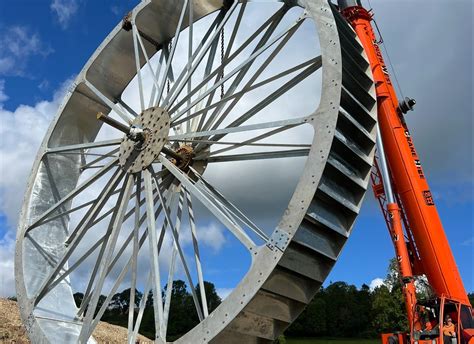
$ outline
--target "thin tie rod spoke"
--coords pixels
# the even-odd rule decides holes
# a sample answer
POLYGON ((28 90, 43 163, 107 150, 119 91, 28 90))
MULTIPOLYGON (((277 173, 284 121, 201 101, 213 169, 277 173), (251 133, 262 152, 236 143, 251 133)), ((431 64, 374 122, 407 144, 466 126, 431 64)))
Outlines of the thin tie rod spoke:
POLYGON ((246 153, 242 154, 213 156, 206 158, 206 161, 210 163, 213 162, 230 162, 237 161, 256 160, 273 159, 278 158, 301 157, 306 157, 309 153, 309 149, 300 149, 296 150, 292 150, 272 151, 262 152, 246 153))
MULTIPOLYGON (((256 142, 277 134, 295 127, 293 126, 287 126, 275 129, 274 129, 265 133, 244 141, 240 143, 234 145, 230 147, 224 148, 211 152, 210 156, 214 155, 228 151, 233 150, 246 145, 253 145, 255 141, 256 142)), ((209 141, 208 146, 215 144, 217 144, 223 141, 209 141)), ((195 159, 200 158, 202 157, 198 154, 195 159)), ((303 148, 309 148, 309 146, 307 147, 300 147, 303 148)))
MULTIPOLYGON (((309 144, 296 144, 274 143, 249 143, 241 142, 233 141, 235 142, 225 141, 218 141, 204 140, 178 139, 173 141, 190 143, 194 142, 195 143, 200 143, 212 145, 221 145, 236 146, 243 147, 241 146, 264 147, 281 147, 302 148, 309 148, 312 146, 309 144)), ((197 157, 192 160, 205 160, 201 157, 197 157)), ((216 155, 215 152, 211 152, 210 155, 216 155)))
MULTIPOLYGON (((83 165, 81 165, 80 169, 83 171, 88 168, 95 166, 93 165, 109 157, 117 158, 118 157, 114 154, 117 153, 119 150, 119 148, 117 148, 103 155, 100 155, 95 159, 83 165)), ((84 153, 84 155, 87 155, 87 153, 84 153)))
POLYGON ((145 58, 150 74, 152 77, 153 83, 153 85, 157 90, 159 87, 156 73, 153 69, 150 62, 142 39, 136 26, 136 24, 134 20, 132 23, 132 28, 134 36, 138 39, 142 53, 145 58))
MULTIPOLYGON (((259 56, 267 50, 274 44, 283 37, 293 30, 294 27, 299 26, 302 19, 300 18, 294 23, 286 30, 270 40, 263 46, 248 57, 248 59, 243 62, 238 66, 228 73, 203 94, 201 98, 205 97, 222 85, 225 82, 233 76, 242 70, 245 70, 247 65, 251 63, 259 56)), ((169 110, 169 113, 173 113, 183 105, 187 98, 185 97, 178 102, 174 107, 169 110)), ((191 93, 186 96, 191 97, 195 93, 197 92, 199 85, 191 93)), ((202 99, 197 99, 192 102, 192 106, 196 105, 202 99)), ((173 122, 179 118, 175 116, 172 119, 173 122)), ((200 84, 201 88, 204 85, 201 85, 204 81, 200 84)))
MULTIPOLYGON (((110 273, 124 252, 128 245, 133 239, 134 232, 133 230, 125 240, 121 247, 118 251, 114 259, 109 266, 107 273, 110 273)), ((77 314, 78 318, 83 313, 91 296, 90 292, 94 278, 91 278, 91 280, 87 290, 84 294, 83 302, 77 314)), ((165 233, 167 226, 167 221, 164 221, 161 229, 160 236, 158 240, 158 253, 160 252, 164 238, 165 233)), ((141 249, 148 235, 148 227, 146 229, 139 239, 138 247, 138 251, 141 249)), ((147 214, 146 213, 140 218, 138 228, 140 228, 147 218, 147 214)), ((162 210, 162 205, 160 204, 158 208, 155 212, 155 218, 158 218, 162 210)), ((168 204, 172 204, 174 200, 174 194, 173 194, 168 204)), ((160 199, 156 196, 154 200, 155 204, 160 199)), ((140 204, 140 206, 146 201, 143 199, 140 204)), ((136 212, 133 208, 131 212, 136 212)))
POLYGON ((208 41, 203 47, 199 46, 196 50, 200 52, 195 59, 193 53, 193 59, 191 68, 189 71, 186 67, 178 78, 174 85, 165 99, 162 105, 163 107, 167 107, 168 104, 173 104, 174 101, 179 95, 188 81, 188 80, 193 74, 203 59, 205 55, 211 46, 215 39, 218 39, 221 30, 229 19, 237 6, 239 2, 235 1, 232 5, 230 9, 225 13, 224 17, 218 24, 214 32, 211 37, 208 41))
MULTIPOLYGON (((240 99, 243 95, 281 78, 309 65, 316 62, 320 57, 315 58, 311 59, 271 77, 268 78, 254 85, 246 85, 242 90, 231 95, 223 98, 212 104, 207 105, 205 108, 195 111, 190 115, 182 119, 176 121, 171 124, 172 127, 178 125, 182 123, 190 120, 197 116, 210 110, 221 105, 225 105, 229 101, 234 99, 236 100, 240 99)), ((176 117, 179 117, 190 109, 187 107, 179 112, 176 117)), ((231 111, 226 110, 226 114, 231 111)))
POLYGON ((51 154, 67 152, 79 150, 97 148, 111 146, 120 145, 121 143, 121 139, 113 139, 111 140, 101 141, 86 143, 78 144, 63 146, 59 147, 49 148, 46 150, 46 154, 51 154))
MULTIPOLYGON (((237 127, 252 117, 277 99, 310 75, 316 71, 320 67, 316 64, 308 67, 300 73, 293 78, 287 82, 281 87, 272 93, 245 113, 228 125, 227 128, 232 128, 237 127)), ((217 141, 224 137, 228 133, 224 133, 211 138, 211 140, 217 141)))
POLYGON ((181 172, 177 167, 165 158, 160 156, 159 158, 161 162, 191 193, 195 195, 204 206, 211 211, 218 220, 222 222, 239 241, 252 253, 256 252, 256 246, 252 239, 248 236, 242 228, 234 223, 217 205, 204 194, 190 181, 188 177, 181 172))
MULTIPOLYGON (((270 23, 280 16, 281 16, 288 10, 284 7, 282 7, 257 29, 230 57, 226 57, 220 67, 210 74, 197 86, 195 88, 193 93, 199 90, 211 80, 215 76, 221 73, 222 69, 244 50, 270 23)), ((217 28, 209 44, 204 51, 205 54, 214 40, 218 38, 216 35, 220 32, 234 10, 238 2, 236 1, 217 28)), ((184 85, 179 85, 176 91, 174 86, 171 92, 172 96, 168 102, 165 101, 165 105, 171 107, 179 96, 183 89, 184 85)), ((191 73, 187 77, 192 75, 204 56, 203 55, 198 58, 196 63, 191 70, 191 73)), ((239 15, 243 14, 242 7, 239 15)), ((220 78, 216 77, 216 82, 220 78)), ((175 86, 180 83, 178 81, 175 86)), ((186 99, 189 95, 183 98, 186 99)))
POLYGON ((177 135, 171 135, 168 139, 172 141, 175 140, 187 139, 195 137, 201 137, 241 132, 245 132, 255 130, 279 127, 286 127, 298 125, 307 122, 307 117, 291 119, 269 122, 265 122, 257 124, 242 126, 228 127, 221 129, 210 130, 208 131, 194 132, 177 135))
POLYGON ((190 0, 185 0, 181 12, 177 26, 176 30, 175 35, 174 43, 171 50, 169 58, 167 59, 167 63, 165 69, 165 73, 158 91, 156 104, 158 105, 162 97, 163 93, 166 83, 168 73, 170 70, 173 59, 178 43, 182 27, 182 25, 186 10, 188 6, 188 1, 190 0))
POLYGON ((140 53, 139 51, 137 38, 138 34, 137 34, 134 20, 132 20, 132 33, 134 49, 135 61, 137 75, 138 83, 138 89, 140 104, 140 108, 142 112, 145 110, 144 99, 143 87, 141 70, 140 53))
MULTIPOLYGON (((267 59, 263 62, 261 67, 254 73, 244 88, 251 86, 258 77, 267 67, 273 59, 274 57, 286 44, 299 27, 302 21, 300 21, 294 26, 288 30, 284 37, 267 59)), ((286 11, 282 10, 279 15, 271 23, 252 52, 253 55, 260 50, 268 41, 285 15, 286 11)), ((228 89, 225 95, 226 96, 232 95, 248 72, 255 61, 255 59, 247 64, 241 69, 229 88, 228 89)), ((213 112, 205 125, 201 124, 200 128, 210 129, 216 118, 223 109, 224 104, 217 107, 213 112)), ((220 123, 240 99, 242 95, 235 99, 218 122, 220 123)), ((218 124, 213 127, 216 128, 218 124)))

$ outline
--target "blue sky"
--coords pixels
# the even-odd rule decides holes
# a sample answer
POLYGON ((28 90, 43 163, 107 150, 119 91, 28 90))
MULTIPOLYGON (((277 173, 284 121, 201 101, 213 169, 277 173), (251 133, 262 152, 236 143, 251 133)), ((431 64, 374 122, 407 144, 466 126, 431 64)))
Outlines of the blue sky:
MULTIPOLYGON (((472 41, 472 10, 470 1, 455 1, 448 14, 443 12, 447 2, 435 1, 430 9, 424 11, 405 1, 390 2, 372 0, 373 5, 399 79, 405 94, 417 99, 417 110, 409 114, 408 120, 453 251, 467 290, 474 291, 473 269, 474 253, 474 237, 473 220, 474 206, 473 183, 473 156, 472 49, 468 49, 472 41), (463 45, 452 37, 466 37, 463 45), (441 20, 449 25, 439 25, 441 20)), ((0 120, 5 129, 12 116, 24 111, 43 114, 57 107, 64 82, 78 73, 89 57, 110 31, 138 1, 90 0, 18 0, 0 2, 0 120)), ((364 206, 353 233, 327 282, 343 280, 358 286, 385 277, 388 261, 394 254, 382 217, 369 189, 364 206)), ((0 284, 4 282, 4 288, 11 288, 7 274, 11 274, 12 240, 19 205, 10 203, 12 188, 3 182, 0 186, 0 253, 0 284)), ((14 184, 21 194, 32 161, 21 161, 22 170, 14 184)), ((4 181, 11 162, 2 154, 1 177, 4 181)), ((237 253, 233 252, 226 267, 238 269, 237 253)), ((227 288, 227 284, 216 275, 214 282, 221 288, 227 288)), ((2 138, 1 145, 4 151, 11 143, 2 138)), ((46 129, 39 125, 37 136, 46 129)), ((37 147, 31 146, 30 151, 36 151, 37 147)), ((34 117, 29 123, 35 123, 34 117)))

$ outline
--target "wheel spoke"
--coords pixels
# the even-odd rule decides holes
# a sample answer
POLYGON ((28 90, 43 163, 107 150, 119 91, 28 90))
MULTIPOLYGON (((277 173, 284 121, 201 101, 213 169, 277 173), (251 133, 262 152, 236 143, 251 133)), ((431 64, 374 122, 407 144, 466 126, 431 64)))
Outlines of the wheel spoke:
POLYGON ((109 266, 124 219, 130 197, 132 192, 134 181, 133 175, 129 175, 124 184, 123 190, 119 196, 117 202, 118 206, 117 215, 114 220, 111 232, 107 243, 104 255, 105 259, 101 261, 100 268, 100 273, 98 281, 95 284, 94 292, 90 301, 87 309, 83 327, 81 328, 81 332, 79 336, 79 341, 85 343, 86 343, 91 333, 91 327, 93 318, 108 271, 109 266))
MULTIPOLYGON (((158 75, 153 69, 149 60, 143 41, 134 21, 132 23, 132 27, 134 36, 138 39, 142 53, 145 58, 151 77, 152 75, 153 85, 153 89, 155 90, 159 88, 158 80, 157 79, 158 75)), ((157 72, 159 67, 161 67, 161 59, 162 57, 160 55, 160 62, 157 70, 157 72)), ((151 105, 150 103, 149 108, 151 105)))
MULTIPOLYGON (((112 270, 124 252, 129 243, 133 240, 134 231, 132 231, 126 239, 117 253, 114 259, 109 266, 108 273, 112 270)), ((86 307, 91 295, 90 291, 92 287, 92 283, 95 278, 94 276, 89 284, 83 299, 83 303, 77 314, 78 318, 82 313, 86 307)), ((158 240, 158 253, 160 252, 164 238, 165 233, 167 226, 167 221, 164 221, 161 229, 160 236, 158 240)), ((148 236, 148 227, 140 238, 138 245, 138 250, 139 252, 148 236)), ((140 218, 138 228, 140 228, 147 218, 147 214, 146 213, 140 218)), ((161 203, 155 212, 155 218, 158 218, 162 210, 162 206, 161 203)), ((134 214, 135 210, 134 208, 126 215, 125 219, 133 212, 134 214)), ((172 204, 174 199, 174 194, 173 194, 168 204, 172 204)), ((159 199, 157 195, 154 199, 154 203, 158 203, 159 199)), ((145 198, 140 202, 140 206, 145 203, 145 198)))
POLYGON ((173 103, 179 95, 187 83, 189 79, 193 74, 209 49, 215 40, 218 39, 220 32, 224 26, 231 16, 238 4, 237 0, 232 5, 227 11, 223 9, 219 15, 216 19, 217 24, 216 28, 214 32, 204 45, 200 45, 196 50, 195 54, 193 54, 193 61, 189 61, 188 63, 192 63, 190 70, 188 72, 188 68, 185 68, 178 78, 176 82, 165 99, 162 105, 163 107, 167 107, 168 105, 173 103))
POLYGON ((140 108, 142 112, 145 110, 144 99, 143 87, 141 71, 140 55, 139 50, 137 38, 138 34, 136 28, 134 20, 132 22, 132 33, 134 49, 135 62, 138 82, 138 89, 140 104, 140 108))
POLYGON ((141 189, 141 172, 136 177, 136 185, 135 208, 135 223, 133 233, 133 246, 131 266, 132 268, 131 278, 130 299, 129 307, 128 324, 128 341, 130 344, 133 333, 133 327, 135 304, 135 299, 137 276, 137 262, 139 246, 139 239, 140 217, 140 211, 141 189))
POLYGON ((300 149, 298 150, 290 150, 276 151, 260 152, 240 154, 230 155, 224 155, 214 156, 207 158, 207 162, 231 162, 235 161, 256 160, 271 159, 280 158, 297 157, 308 156, 309 152, 309 149, 300 149))
MULTIPOLYGON (((296 125, 291 126, 286 126, 274 129, 265 133, 244 141, 231 146, 231 147, 224 148, 211 152, 210 155, 215 155, 221 153, 239 148, 243 146, 250 145, 264 145, 262 144, 257 144, 253 143, 277 134, 295 127, 296 125)), ((222 141, 209 141, 208 146, 212 145, 217 144, 222 141)), ((198 154, 194 159, 199 159, 203 157, 198 154)), ((309 148, 309 144, 307 147, 299 147, 302 148, 309 148)))
MULTIPOLYGON (((267 106, 273 102, 288 91, 310 75, 314 72, 319 68, 317 64, 308 67, 303 71, 287 82, 285 84, 265 98, 227 126, 226 128, 234 128, 240 125, 258 113, 267 106)), ((217 141, 224 137, 228 133, 223 133, 211 138, 211 140, 217 141)))
MULTIPOLYGON (((234 99, 234 102, 238 102, 243 95, 261 87, 265 85, 288 75, 298 70, 318 61, 321 57, 320 56, 304 62, 296 66, 264 80, 254 85, 246 85, 242 90, 231 95, 223 98, 214 103, 207 106, 194 112, 181 120, 177 120, 171 124, 172 127, 188 121, 212 109, 221 105, 225 105, 229 101, 234 99)), ((184 113, 190 110, 189 106, 178 113, 176 117, 180 117, 184 113)), ((230 112, 230 110, 226 110, 226 113, 230 112)), ((258 74, 259 73, 255 73, 254 76, 258 74)), ((225 115, 222 117, 225 118, 225 115)))
POLYGON ((193 247, 195 256, 196 272, 197 270, 199 288, 200 288, 201 299, 201 303, 203 308, 204 317, 207 317, 209 313, 208 311, 207 298, 204 286, 204 282, 200 256, 197 235, 196 227, 194 217, 194 212, 192 206, 192 200, 191 195, 187 189, 183 187, 186 195, 186 201, 188 208, 188 214, 193 243, 193 247))
POLYGON ((241 243, 251 252, 256 252, 256 246, 250 237, 246 234, 244 230, 230 219, 218 206, 203 193, 190 181, 188 177, 181 172, 177 167, 165 158, 160 156, 160 161, 184 186, 190 192, 196 196, 199 200, 218 220, 222 222, 241 243))
MULTIPOLYGON (((302 23, 300 20, 285 33, 281 41, 267 59, 263 62, 261 67, 255 72, 247 83, 244 89, 250 87, 253 83, 267 67, 280 50, 285 46, 287 42, 293 35, 302 23)), ((282 10, 279 16, 278 16, 271 22, 253 51, 252 54, 256 53, 268 43, 268 41, 280 23, 286 11, 282 10)), ((252 60, 242 68, 226 92, 225 97, 232 95, 250 69, 255 60, 252 60)), ((205 129, 209 129, 225 105, 225 103, 218 106, 213 112, 205 125, 200 127, 205 129)), ((238 102, 244 93, 243 93, 235 99, 218 122, 219 123, 227 116, 230 111, 238 102)), ((215 129, 218 125, 217 123, 214 127, 215 129)))
POLYGON ((111 169, 113 168, 118 161, 118 159, 114 159, 109 163, 98 171, 93 175, 83 182, 82 184, 71 191, 68 194, 58 201, 46 211, 41 215, 29 226, 25 232, 25 235, 31 231, 32 229, 36 227, 51 214, 66 203, 71 200, 85 189, 95 182, 99 179, 111 169))
POLYGON ((193 173, 197 176, 199 180, 205 187, 210 195, 214 198, 220 201, 225 208, 232 214, 232 216, 238 219, 252 230, 263 240, 266 242, 269 239, 267 234, 255 224, 239 209, 231 202, 219 191, 212 185, 201 175, 197 172, 194 168, 190 167, 193 173))
POLYGON ((108 184, 101 193, 97 201, 89 210, 79 224, 74 232, 76 233, 74 237, 68 245, 62 257, 43 282, 33 299, 36 306, 45 295, 48 286, 63 268, 69 258, 76 248, 78 243, 85 233, 87 226, 90 222, 100 211, 108 199, 112 190, 114 190, 122 178, 123 174, 118 169, 116 173, 108 184))
MULTIPOLYGON (((204 320, 201 308, 195 291, 193 287, 193 284, 190 272, 186 262, 185 257, 179 242, 179 238, 178 233, 176 228, 173 224, 171 220, 170 210, 165 204, 160 187, 158 182, 155 178, 155 183, 156 189, 160 198, 160 201, 163 205, 165 218, 167 219, 174 241, 174 246, 178 253, 186 275, 188 282, 191 287, 191 292, 197 313, 200 321, 204 320)), ((152 167, 148 167, 151 169, 152 171, 152 167)))
MULTIPOLYGON (((96 168, 98 167, 93 165, 109 157, 117 158, 118 157, 114 154, 117 153, 119 150, 119 148, 117 148, 105 154, 101 155, 100 155, 95 159, 91 161, 88 163, 83 164, 80 168, 82 171, 88 168, 96 168)), ((87 153, 84 153, 84 155, 87 155, 87 153)))
POLYGON ((214 135, 218 135, 256 130, 271 128, 280 127, 288 127, 298 125, 307 122, 307 117, 291 119, 269 122, 265 122, 257 124, 242 126, 228 127, 221 129, 210 130, 208 131, 194 132, 177 135, 172 135, 168 137, 170 141, 176 140, 187 139, 195 137, 204 137, 214 135))
POLYGON ((102 100, 102 102, 112 109, 115 112, 124 120, 126 124, 130 124, 133 120, 133 118, 124 112, 113 102, 109 99, 103 94, 91 83, 86 79, 84 79, 84 84, 98 97, 102 100))
MULTIPOLYGON (((189 23, 188 32, 189 30, 188 47, 188 61, 192 59, 193 45, 193 20, 194 22, 193 15, 194 10, 193 7, 193 1, 189 1, 188 11, 189 15, 188 21, 189 23)), ((192 88, 192 78, 190 75, 188 82, 188 86, 187 90, 189 94, 192 88)), ((191 124, 189 121, 187 124, 187 131, 188 133, 191 129, 191 124)), ((190 68, 189 64, 188 63, 189 68, 188 72, 189 74, 190 68)), ((188 101, 188 106, 190 103, 190 98, 188 101)), ((190 114, 190 112, 188 112, 188 117, 190 114)))
MULTIPOLYGON (((165 333, 165 337, 166 337, 169 315, 170 306, 172 293, 173 283, 174 274, 177 255, 177 249, 175 244, 172 250, 172 255, 169 269, 167 282, 166 286, 166 290, 164 306, 164 317, 165 333)), ((175 225, 177 237, 179 240, 179 234, 180 232, 182 215, 184 196, 182 190, 180 193, 177 212, 175 225)))
MULTIPOLYGON (((159 256, 157 247, 156 226, 154 212, 153 187, 152 184, 152 173, 148 170, 144 171, 146 206, 147 221, 149 238, 149 242, 151 258, 151 269, 153 292, 154 317, 155 325, 155 337, 158 337, 165 341, 164 335, 163 308, 161 289, 161 282, 159 262, 159 256)), ((160 204, 164 205, 164 201, 160 204)))
POLYGON ((161 68, 163 64, 164 54, 162 49, 158 63, 157 68, 156 66, 155 78, 153 79, 157 80, 156 84, 155 86, 155 82, 153 83, 152 88, 150 95, 149 104, 148 106, 151 107, 155 104, 155 99, 156 93, 159 88, 158 83, 158 79, 161 72, 161 68))
MULTIPOLYGON (((270 40, 264 45, 253 53, 243 62, 238 66, 228 73, 217 82, 201 96, 201 99, 195 99, 191 104, 193 106, 200 102, 202 98, 205 97, 218 88, 225 82, 233 76, 239 72, 246 72, 253 61, 259 56, 267 50, 274 44, 283 37, 291 32, 294 28, 299 26, 302 20, 303 19, 299 19, 294 23, 286 30, 270 40)), ((199 88, 203 86, 206 81, 205 79, 190 93, 185 97, 178 102, 173 108, 169 109, 169 113, 173 113, 182 106, 187 99, 196 93, 199 88)), ((176 116, 172 117, 172 121, 176 121, 179 117, 176 116)))
MULTIPOLYGON (((79 150, 86 149, 98 148, 103 147, 119 145, 121 144, 121 139, 115 139, 111 140, 101 141, 86 143, 78 144, 63 146, 61 147, 49 148, 46 150, 46 154, 49 154, 60 153, 79 150)), ((81 153, 76 153, 79 154, 81 153)))
POLYGON ((173 45, 170 54, 169 58, 167 60, 164 76, 159 89, 158 91, 157 100, 156 104, 158 105, 162 97, 163 93, 165 87, 168 74, 170 70, 173 59, 178 43, 182 27, 182 25, 186 10, 188 6, 188 1, 190 0, 185 0, 181 12, 174 37, 175 37, 173 45))

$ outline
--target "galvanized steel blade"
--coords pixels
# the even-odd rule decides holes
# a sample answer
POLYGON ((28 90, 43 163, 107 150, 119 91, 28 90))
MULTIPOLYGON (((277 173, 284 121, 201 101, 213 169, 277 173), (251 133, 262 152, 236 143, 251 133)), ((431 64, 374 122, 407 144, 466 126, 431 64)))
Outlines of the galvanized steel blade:
POLYGON ((65 252, 59 261, 44 280, 41 286, 32 299, 35 305, 39 303, 46 293, 47 287, 54 279, 62 269, 77 246, 78 241, 83 237, 88 224, 100 211, 112 191, 119 183, 123 175, 122 173, 117 173, 100 194, 99 199, 83 218, 77 228, 75 237, 68 245, 65 252))

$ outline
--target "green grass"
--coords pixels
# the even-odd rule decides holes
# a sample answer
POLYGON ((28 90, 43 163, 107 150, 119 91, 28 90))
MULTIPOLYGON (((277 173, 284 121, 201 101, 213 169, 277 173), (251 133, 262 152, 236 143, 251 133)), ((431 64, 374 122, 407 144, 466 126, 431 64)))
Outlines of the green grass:
POLYGON ((299 339, 287 338, 286 340, 287 344, 380 344, 380 339, 339 339, 341 338, 336 339, 304 338, 299 339))

